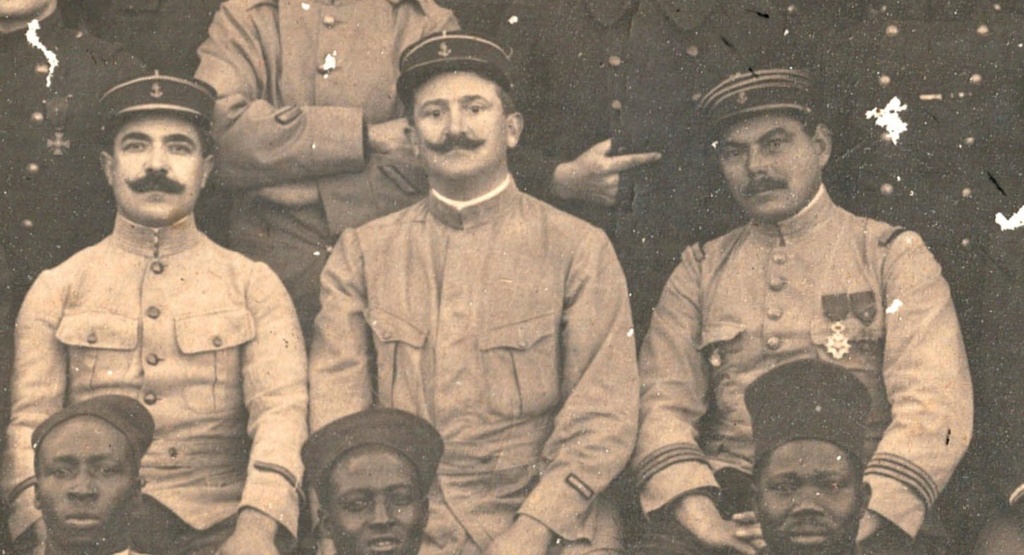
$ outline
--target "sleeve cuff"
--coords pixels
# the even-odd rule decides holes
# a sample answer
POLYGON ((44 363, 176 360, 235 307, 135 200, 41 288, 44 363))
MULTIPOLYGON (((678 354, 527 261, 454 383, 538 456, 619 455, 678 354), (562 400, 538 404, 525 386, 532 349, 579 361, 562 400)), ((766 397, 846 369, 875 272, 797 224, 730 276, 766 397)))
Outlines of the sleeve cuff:
POLYGON ((297 480, 289 480, 287 476, 290 472, 277 465, 272 465, 256 461, 250 469, 239 507, 250 507, 266 514, 276 521, 296 538, 298 537, 298 517, 300 498, 300 491, 297 480), (278 471, 284 469, 285 473, 278 471))
POLYGON ((875 473, 865 474, 864 480, 871 486, 872 492, 868 509, 880 515, 897 526, 912 538, 916 536, 924 521, 927 508, 925 504, 915 491, 900 481, 875 473))
POLYGON ((557 472, 550 474, 545 474, 521 506, 518 513, 528 516, 542 523, 558 536, 569 541, 590 540, 585 525, 591 504, 600 492, 594 490, 585 479, 576 473, 557 472))
POLYGON ((663 507, 684 493, 705 488, 713 488, 717 490, 719 486, 711 468, 702 455, 701 459, 680 460, 666 465, 657 472, 652 474, 641 486, 640 501, 643 512, 648 514, 663 507))

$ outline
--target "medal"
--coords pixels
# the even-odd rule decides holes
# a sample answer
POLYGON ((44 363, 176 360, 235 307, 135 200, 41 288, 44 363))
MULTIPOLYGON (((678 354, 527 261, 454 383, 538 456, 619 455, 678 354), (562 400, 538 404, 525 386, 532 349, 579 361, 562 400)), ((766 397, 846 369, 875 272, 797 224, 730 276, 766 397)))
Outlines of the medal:
POLYGON ((850 352, 850 345, 849 340, 845 333, 845 325, 841 322, 837 321, 832 323, 830 327, 832 332, 826 343, 826 349, 830 355, 838 361, 850 352))
POLYGON ((825 315, 831 323, 830 327, 831 333, 826 343, 826 350, 836 360, 841 359, 849 353, 850 349, 849 339, 846 334, 846 327, 842 322, 850 312, 851 306, 851 297, 845 294, 822 295, 822 306, 825 315))
POLYGON ((52 125, 55 130, 53 136, 46 138, 46 146, 49 152, 54 156, 63 156, 67 150, 71 149, 71 142, 65 136, 63 131, 68 119, 69 96, 65 95, 60 95, 49 98, 45 103, 46 107, 46 120, 52 125))

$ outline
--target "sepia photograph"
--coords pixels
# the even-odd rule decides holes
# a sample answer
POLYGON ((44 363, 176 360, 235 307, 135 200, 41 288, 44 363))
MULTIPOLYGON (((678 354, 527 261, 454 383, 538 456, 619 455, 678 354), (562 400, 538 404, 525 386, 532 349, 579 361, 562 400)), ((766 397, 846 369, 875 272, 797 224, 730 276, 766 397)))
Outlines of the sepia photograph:
POLYGON ((0 555, 1024 555, 1024 3, 1020 0, 0 0, 0 555))

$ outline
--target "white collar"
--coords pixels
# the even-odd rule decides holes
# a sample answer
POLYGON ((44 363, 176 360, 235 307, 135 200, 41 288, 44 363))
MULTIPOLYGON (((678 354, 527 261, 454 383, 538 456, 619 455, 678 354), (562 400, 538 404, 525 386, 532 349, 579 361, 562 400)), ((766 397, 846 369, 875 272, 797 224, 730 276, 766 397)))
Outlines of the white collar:
POLYGON ((511 174, 508 174, 504 180, 496 187, 484 194, 469 200, 461 201, 447 198, 435 189, 431 189, 431 194, 444 203, 452 207, 457 211, 461 211, 466 208, 480 204, 497 196, 503 192, 512 182, 511 174))

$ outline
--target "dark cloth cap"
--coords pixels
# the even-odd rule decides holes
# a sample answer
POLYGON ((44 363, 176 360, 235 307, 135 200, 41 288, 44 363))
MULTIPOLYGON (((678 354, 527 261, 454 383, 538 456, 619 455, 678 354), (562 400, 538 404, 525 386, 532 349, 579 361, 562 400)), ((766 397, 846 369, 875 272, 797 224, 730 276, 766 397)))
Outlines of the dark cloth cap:
POLYGON ((154 111, 179 113, 186 116, 198 119, 207 128, 211 122, 216 93, 212 87, 201 81, 160 74, 157 72, 152 75, 136 78, 116 85, 103 94, 100 101, 101 114, 104 121, 108 124, 123 116, 154 111))
POLYGON ((495 82, 506 91, 510 91, 512 86, 510 76, 511 62, 510 55, 498 44, 476 35, 462 32, 450 32, 446 31, 429 35, 406 48, 400 56, 400 74, 397 85, 398 94, 404 104, 409 108, 414 91, 431 77, 444 72, 471 71, 495 82))
POLYGON ((801 114, 810 114, 813 110, 813 98, 811 78, 806 71, 790 69, 767 69, 735 74, 729 77, 707 92, 699 101, 698 108, 703 115, 710 130, 719 130, 726 125, 740 119, 768 112, 785 111, 801 114))
POLYGON ((33 449, 37 452, 43 439, 60 424, 77 417, 88 416, 103 420, 122 433, 127 439, 137 460, 141 460, 153 440, 154 422, 148 410, 136 400, 122 395, 101 395, 71 405, 52 415, 42 422, 33 432, 31 439, 33 449))
POLYGON ((335 464, 346 452, 359 447, 376 445, 392 449, 410 461, 416 470, 421 491, 425 493, 433 483, 444 448, 443 441, 436 429, 427 421, 417 416, 401 410, 386 408, 375 408, 356 413, 336 420, 311 435, 303 446, 301 453, 306 470, 307 482, 313 484, 317 491, 321 491, 335 464))
POLYGON ((792 362, 776 367, 754 381, 745 391, 745 403, 751 416, 755 446, 755 460, 760 460, 782 444, 795 440, 810 439, 832 443, 863 463, 865 459, 865 438, 870 398, 865 386, 848 370, 827 362, 809 359, 792 362))

